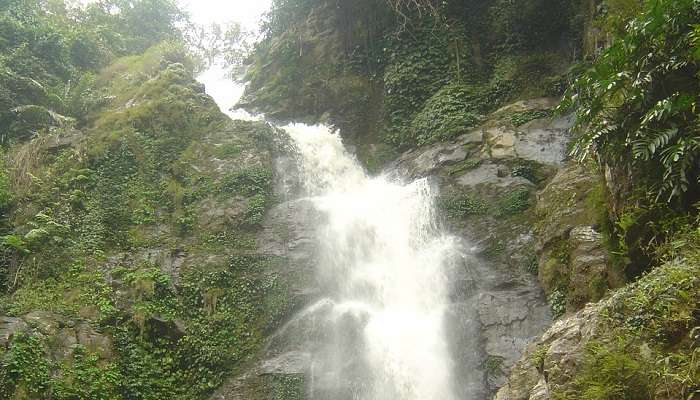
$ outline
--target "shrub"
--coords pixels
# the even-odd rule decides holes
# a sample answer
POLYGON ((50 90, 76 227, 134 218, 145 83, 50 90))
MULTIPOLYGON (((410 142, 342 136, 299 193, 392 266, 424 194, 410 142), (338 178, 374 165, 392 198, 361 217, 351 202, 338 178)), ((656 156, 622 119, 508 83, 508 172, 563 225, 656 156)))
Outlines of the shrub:
POLYGON ((700 90, 700 4, 691 0, 656 0, 646 2, 642 13, 627 25, 627 33, 613 43, 569 89, 560 109, 576 107, 576 129, 579 133, 573 152, 581 160, 594 153, 602 162, 624 170, 636 171, 639 179, 656 192, 657 196, 670 200, 684 198, 691 188, 697 188, 700 174, 700 125, 697 112, 697 94, 700 90))
POLYGON ((518 214, 530 207, 530 189, 522 188, 509 193, 499 201, 496 213, 501 216, 510 216, 518 214))
POLYGON ((578 394, 576 398, 583 400, 643 400, 652 398, 652 378, 648 369, 649 365, 639 356, 640 350, 628 348, 632 346, 621 341, 611 344, 606 344, 595 342, 588 344, 583 370, 576 376, 575 383, 578 394))
POLYGON ((481 97, 479 92, 473 88, 457 84, 452 84, 445 86, 428 99, 422 109, 414 118, 410 128, 419 145, 452 139, 480 122, 482 117, 478 112, 481 107, 481 97))
POLYGON ((481 200, 473 197, 467 194, 456 194, 443 197, 438 201, 438 208, 442 210, 449 219, 457 220, 470 215, 475 215, 484 214, 487 210, 486 204, 481 200))

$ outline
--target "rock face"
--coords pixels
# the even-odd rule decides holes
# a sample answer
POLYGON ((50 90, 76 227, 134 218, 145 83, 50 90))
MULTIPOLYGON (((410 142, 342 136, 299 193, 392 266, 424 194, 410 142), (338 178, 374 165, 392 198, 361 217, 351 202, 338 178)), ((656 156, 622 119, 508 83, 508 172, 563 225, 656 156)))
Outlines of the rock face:
POLYGON ((18 334, 28 334, 50 339, 50 345, 47 349, 48 355, 55 361, 69 360, 72 356, 76 347, 81 346, 92 354, 96 354, 103 360, 111 360, 114 354, 113 342, 110 336, 97 332, 88 322, 71 320, 54 313, 43 311, 34 311, 18 318, 0 316, 0 346, 6 347, 14 336, 18 334))
MULTIPOLYGON (((444 224, 462 241, 462 259, 451 267, 451 305, 447 322, 460 398, 486 399, 507 382, 505 378, 512 371, 510 382, 517 376, 536 387, 539 376, 517 362, 530 343, 551 324, 550 307, 537 279, 538 262, 549 257, 553 243, 564 237, 570 244, 571 261, 585 278, 606 262, 592 213, 582 206, 592 186, 589 178, 570 183, 570 176, 581 175, 565 158, 570 118, 539 118, 518 126, 508 122, 508 113, 538 110, 553 105, 552 99, 537 99, 501 109, 479 129, 472 130, 450 142, 436 144, 407 152, 386 168, 387 172, 405 181, 428 176, 440 190, 439 208, 445 216, 444 224), (572 196, 580 186, 588 190, 553 208, 554 194, 572 196)), ((310 368, 310 352, 316 344, 315 335, 324 331, 318 324, 330 307, 312 301, 319 291, 308 278, 294 290, 300 310, 267 339, 267 344, 250 367, 219 389, 212 399, 268 399, 282 393, 294 392, 299 399, 304 398, 304 379, 310 368)), ((298 188, 294 179, 278 179, 275 192, 284 200, 268 212, 264 226, 257 238, 259 248, 265 253, 286 257, 288 272, 312 276, 315 263, 313 221, 319 217, 305 201, 291 201, 298 188)), ((294 176, 293 161, 277 154, 277 177, 294 176)))
MULTIPOLYGON (((516 127, 509 120, 511 114, 547 109, 557 103, 552 99, 536 99, 516 103, 498 110, 483 126, 446 143, 441 143, 408 152, 391 165, 396 174, 405 178, 431 177, 439 187, 442 194, 439 205, 452 232, 463 239, 466 260, 455 273, 454 302, 450 334, 454 339, 452 346, 462 390, 458 395, 467 398, 486 398, 505 383, 505 377, 519 358, 529 342, 551 324, 550 309, 535 276, 542 240, 535 226, 538 219, 538 207, 549 207, 535 194, 549 189, 559 171, 570 168, 566 160, 566 149, 569 139, 570 118, 538 118, 516 127)), ((586 245, 581 243, 581 257, 586 245)), ((587 238, 582 231, 579 240, 587 238)))
POLYGON ((313 339, 308 334, 308 305, 318 293, 314 278, 316 254, 314 229, 319 216, 308 200, 298 199, 299 183, 295 178, 298 174, 295 163, 288 153, 278 152, 274 161, 275 174, 274 195, 281 201, 267 212, 261 229, 255 237, 259 253, 269 256, 284 258, 285 262, 277 272, 280 279, 294 283, 290 289, 290 300, 294 307, 289 311, 299 311, 288 321, 284 318, 267 340, 265 346, 255 358, 252 365, 240 374, 231 378, 213 394, 212 399, 223 400, 251 400, 277 398, 282 395, 293 400, 303 398, 305 384, 304 377, 310 366, 310 354, 303 349, 308 349, 307 342, 313 339), (289 397, 292 392, 300 397, 289 397))
POLYGON ((522 357, 513 367, 506 383, 496 394, 495 400, 545 400, 551 398, 552 387, 561 387, 567 385, 571 380, 572 374, 582 362, 584 356, 586 344, 600 336, 600 332, 603 328, 601 324, 600 312, 605 304, 592 304, 575 314, 559 320, 537 340, 528 345, 522 357))
POLYGON ((562 307, 569 311, 576 311, 588 302, 600 300, 607 289, 620 286, 624 278, 609 267, 608 252, 605 247, 602 232, 605 221, 602 185, 594 171, 590 171, 577 164, 570 164, 561 169, 543 191, 539 194, 535 212, 538 217, 536 225, 537 233, 536 249, 539 259, 538 277, 542 287, 548 296, 556 294, 562 307))

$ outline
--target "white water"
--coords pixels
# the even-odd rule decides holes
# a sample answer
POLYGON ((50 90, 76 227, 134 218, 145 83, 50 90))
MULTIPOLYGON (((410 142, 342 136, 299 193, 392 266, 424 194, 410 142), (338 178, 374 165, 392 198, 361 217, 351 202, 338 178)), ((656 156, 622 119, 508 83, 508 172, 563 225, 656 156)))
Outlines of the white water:
POLYGON ((385 176, 369 177, 355 160, 344 148, 339 137, 321 126, 292 125, 286 128, 298 149, 303 185, 314 205, 325 217, 318 230, 318 241, 321 253, 318 272, 321 285, 326 289, 333 305, 332 322, 336 328, 330 333, 326 350, 315 355, 311 397, 323 399, 396 400, 449 400, 453 398, 451 383, 451 363, 446 339, 445 322, 448 299, 446 270, 451 257, 456 253, 457 241, 438 230, 434 208, 435 192, 427 180, 422 179, 406 184, 393 181, 385 176))

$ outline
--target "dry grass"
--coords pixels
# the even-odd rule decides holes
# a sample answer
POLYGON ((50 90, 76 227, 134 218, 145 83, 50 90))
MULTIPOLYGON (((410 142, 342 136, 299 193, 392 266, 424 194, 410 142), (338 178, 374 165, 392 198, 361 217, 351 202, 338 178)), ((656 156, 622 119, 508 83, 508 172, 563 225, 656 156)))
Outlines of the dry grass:
MULTIPOLYGON (((60 140, 65 137, 66 133, 75 135, 77 131, 56 130, 51 133, 39 135, 30 140, 15 147, 7 153, 5 160, 8 179, 12 192, 17 199, 25 198, 30 193, 33 183, 41 184, 41 169, 45 164, 46 157, 50 149, 58 145, 60 140)), ((71 156, 80 161, 86 157, 87 149, 85 143, 81 141, 70 146, 70 148, 73 153, 71 156)))

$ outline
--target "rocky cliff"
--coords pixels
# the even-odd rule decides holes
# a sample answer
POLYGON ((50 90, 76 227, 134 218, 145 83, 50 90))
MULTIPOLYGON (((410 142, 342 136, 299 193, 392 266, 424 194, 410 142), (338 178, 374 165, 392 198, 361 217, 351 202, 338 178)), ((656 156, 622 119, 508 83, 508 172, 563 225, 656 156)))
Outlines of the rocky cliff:
POLYGON ((4 159, 14 199, 8 222, 13 230, 3 238, 2 263, 10 289, 1 302, 0 398, 200 398, 212 392, 225 378, 263 348, 264 340, 306 296, 295 282, 305 279, 304 271, 288 268, 300 260, 286 248, 304 244, 290 244, 278 229, 296 229, 280 216, 288 211, 278 194, 272 156, 277 131, 265 123, 233 121, 224 116, 182 62, 184 56, 161 45, 140 56, 118 60, 97 76, 103 90, 111 94, 111 102, 90 116, 90 125, 78 129, 66 126, 10 148, 4 159))

